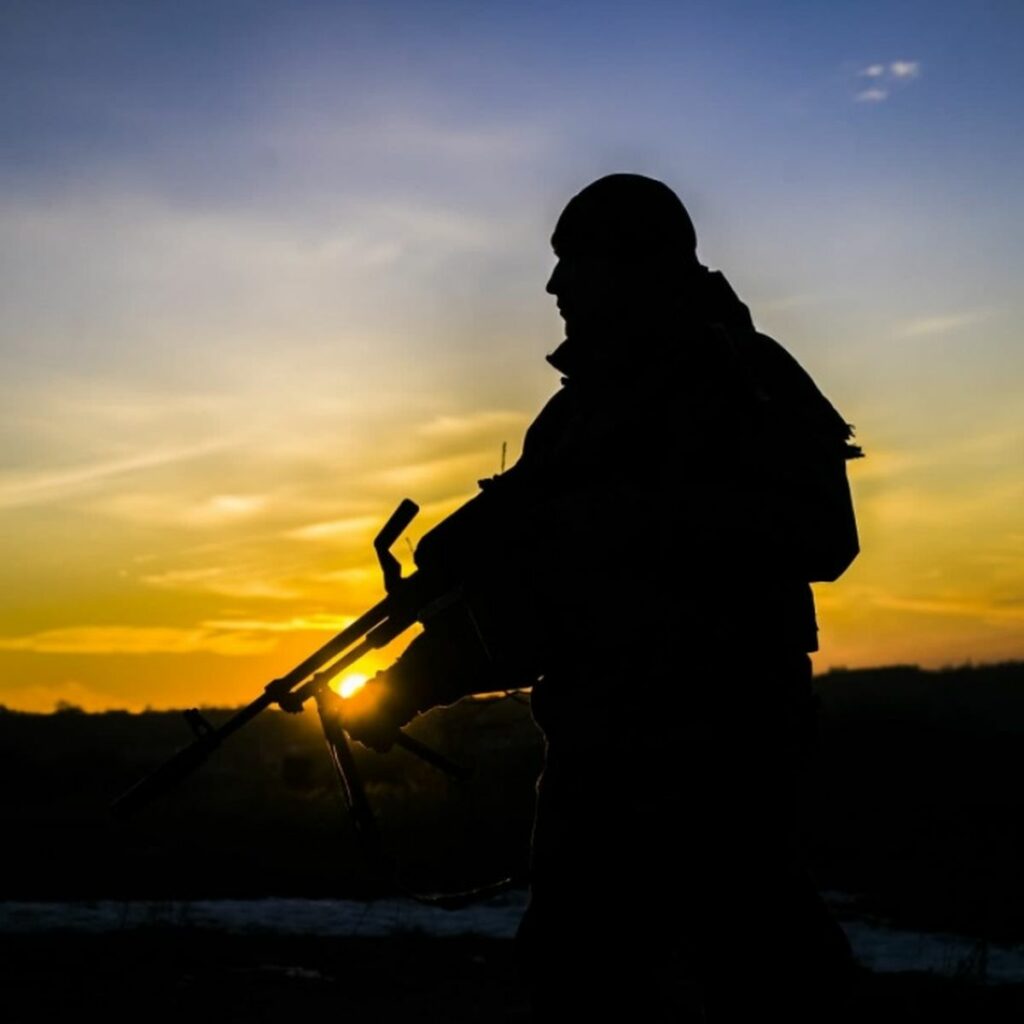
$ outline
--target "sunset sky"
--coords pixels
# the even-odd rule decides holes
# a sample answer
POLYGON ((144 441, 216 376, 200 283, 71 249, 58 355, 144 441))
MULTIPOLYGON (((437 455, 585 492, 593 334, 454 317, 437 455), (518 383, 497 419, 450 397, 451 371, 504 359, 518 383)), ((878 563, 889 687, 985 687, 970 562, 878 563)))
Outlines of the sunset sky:
POLYGON ((39 711, 66 700, 90 709, 241 703, 381 596, 370 539, 403 496, 424 505, 412 541, 499 469, 503 441, 515 459, 525 427, 559 382, 543 357, 561 341, 560 321, 544 285, 553 263, 547 239, 565 200, 598 175, 626 169, 662 178, 679 192, 695 219, 703 262, 724 272, 765 330, 791 350, 856 429, 868 457, 851 467, 863 554, 839 583, 817 587, 823 640, 816 667, 1024 658, 1024 362, 1020 276, 1024 261, 1024 7, 1020 3, 456 2, 6 2, 0 8, 0 603, 0 704, 39 711))

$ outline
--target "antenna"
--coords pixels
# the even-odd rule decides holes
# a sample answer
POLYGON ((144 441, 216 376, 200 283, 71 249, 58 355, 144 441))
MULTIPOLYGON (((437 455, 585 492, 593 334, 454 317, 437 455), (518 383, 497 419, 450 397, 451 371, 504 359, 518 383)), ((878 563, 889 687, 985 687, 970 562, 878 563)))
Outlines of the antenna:
POLYGON ((507 441, 503 441, 501 451, 501 460, 500 469, 501 473, 504 473, 506 468, 507 441))

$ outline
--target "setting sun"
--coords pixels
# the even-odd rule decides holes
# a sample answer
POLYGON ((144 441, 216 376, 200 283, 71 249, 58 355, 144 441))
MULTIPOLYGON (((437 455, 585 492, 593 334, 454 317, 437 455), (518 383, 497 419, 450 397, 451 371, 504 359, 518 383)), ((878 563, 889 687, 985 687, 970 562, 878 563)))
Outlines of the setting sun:
POLYGON ((340 680, 335 681, 331 683, 331 688, 335 690, 342 698, 346 698, 350 697, 362 688, 369 679, 365 674, 353 673, 346 676, 340 680))

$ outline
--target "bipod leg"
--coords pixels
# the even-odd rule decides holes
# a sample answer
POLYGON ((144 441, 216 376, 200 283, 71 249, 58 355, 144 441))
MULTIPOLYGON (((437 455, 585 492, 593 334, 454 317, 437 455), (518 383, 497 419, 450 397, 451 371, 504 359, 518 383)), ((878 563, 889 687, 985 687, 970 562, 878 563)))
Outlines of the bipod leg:
MULTIPOLYGON (((381 884, 392 887, 405 896, 419 903, 448 910, 458 909, 505 892, 515 884, 514 879, 506 879, 467 891, 437 894, 423 894, 412 891, 401 880, 397 864, 384 852, 374 816, 365 793, 341 719, 334 707, 338 699, 325 687, 316 691, 317 709, 329 752, 347 804, 354 820, 357 836, 372 874, 381 884)), ((408 742, 408 749, 423 756, 415 747, 421 747, 430 755, 424 759, 444 769, 452 764, 417 741, 403 736, 408 742)), ((453 765, 459 775, 464 778, 466 774, 453 765)))
POLYGON ((317 710, 332 762, 353 820, 357 836, 367 853, 378 858, 381 853, 380 839, 375 819, 364 789, 347 736, 337 715, 331 709, 328 696, 321 690, 316 693, 317 710))

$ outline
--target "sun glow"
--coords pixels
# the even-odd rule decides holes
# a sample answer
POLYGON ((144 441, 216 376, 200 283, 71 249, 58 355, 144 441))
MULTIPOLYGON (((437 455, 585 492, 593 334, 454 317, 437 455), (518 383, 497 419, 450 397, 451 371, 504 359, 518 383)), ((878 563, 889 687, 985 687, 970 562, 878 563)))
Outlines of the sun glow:
POLYGON ((343 698, 350 697, 363 688, 369 678, 364 674, 354 673, 346 676, 340 680, 337 680, 331 683, 331 687, 343 698))

